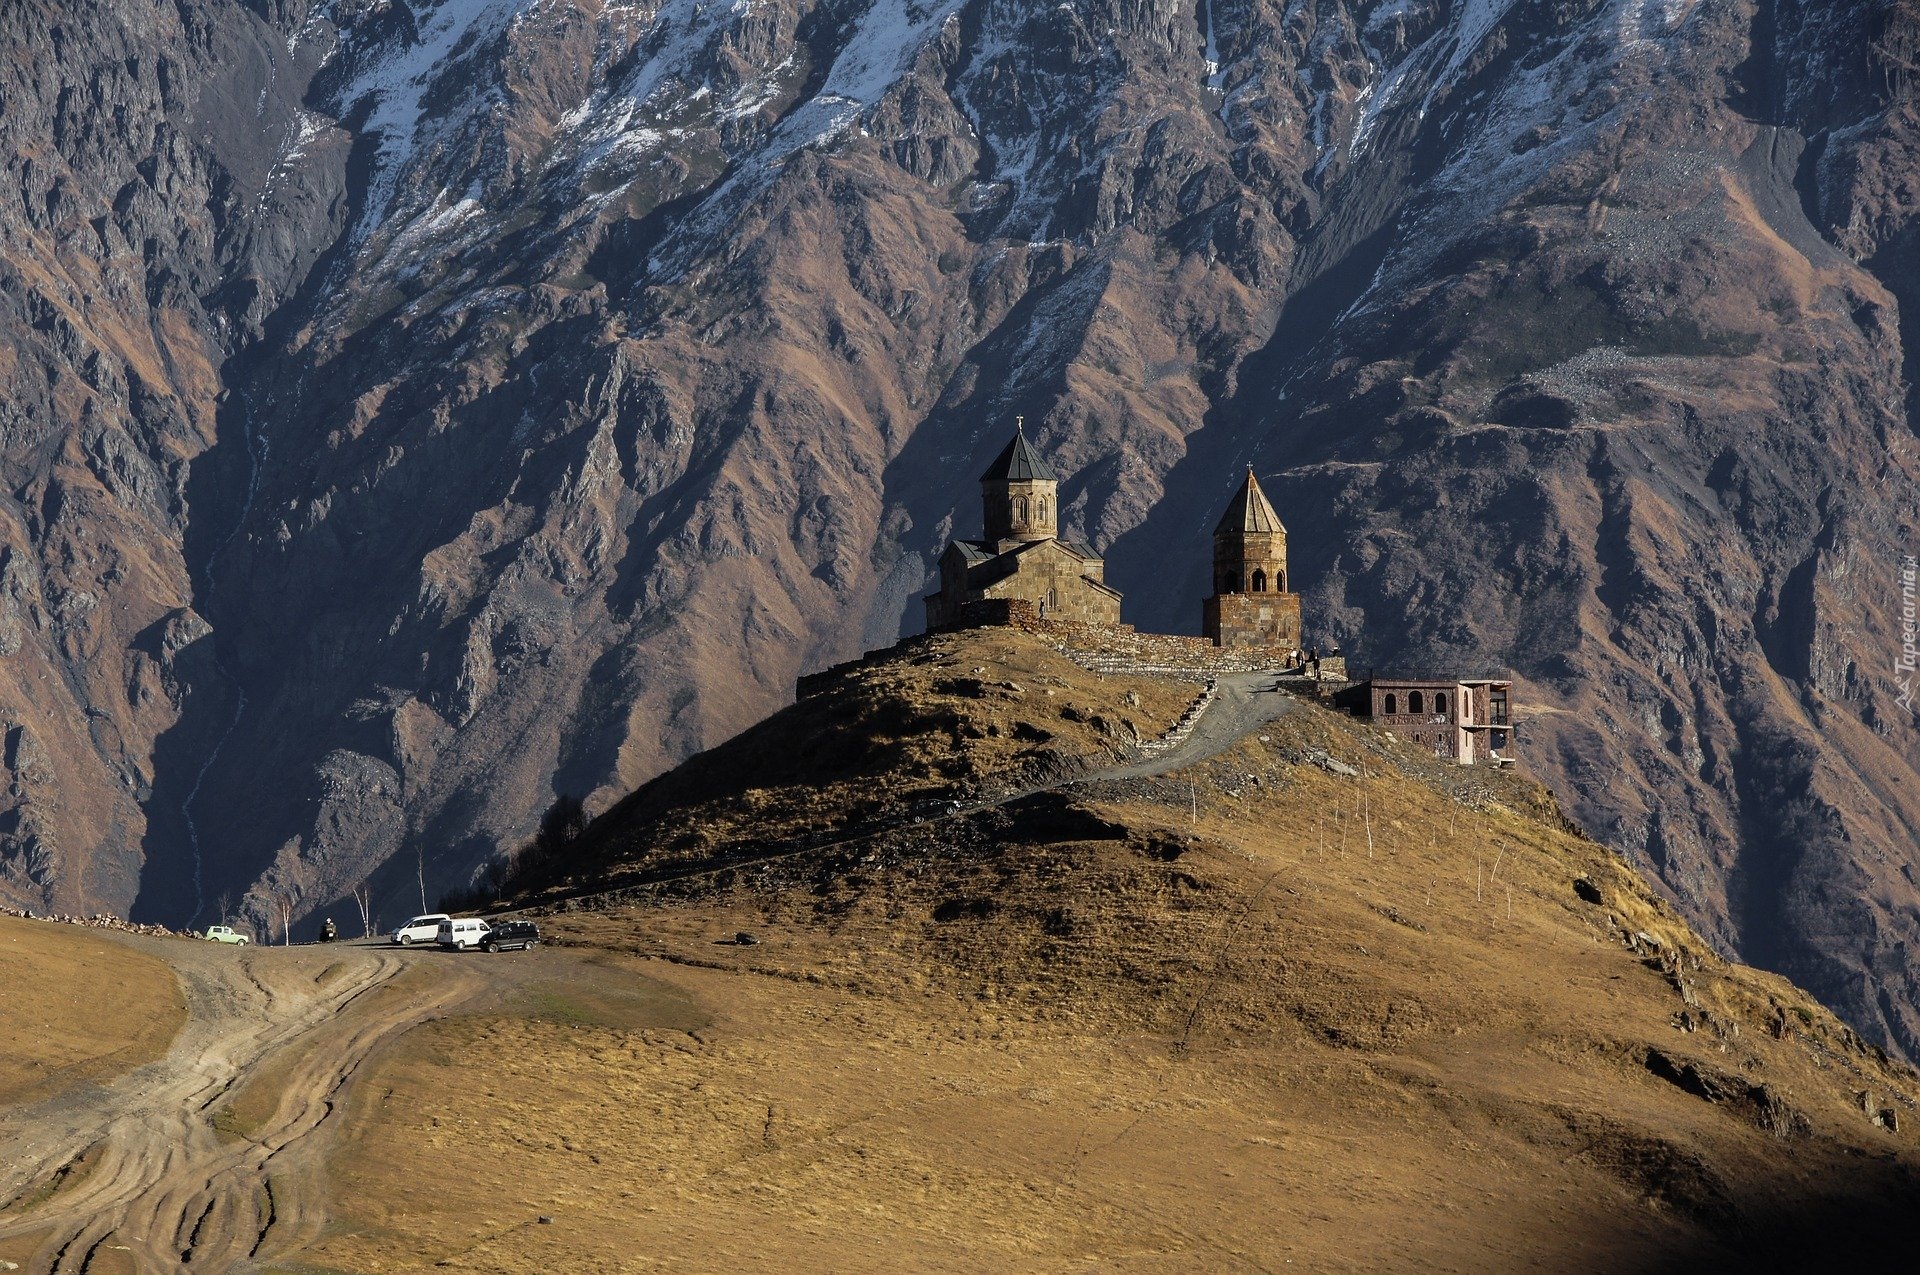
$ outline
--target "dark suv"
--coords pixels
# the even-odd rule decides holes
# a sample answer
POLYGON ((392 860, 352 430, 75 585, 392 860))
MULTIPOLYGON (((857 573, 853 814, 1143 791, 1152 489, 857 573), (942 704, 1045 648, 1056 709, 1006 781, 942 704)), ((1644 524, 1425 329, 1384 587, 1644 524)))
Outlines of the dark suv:
POLYGON ((488 952, 530 948, 538 944, 540 937, 537 925, 531 921, 509 920, 494 925, 485 935, 481 945, 488 952))

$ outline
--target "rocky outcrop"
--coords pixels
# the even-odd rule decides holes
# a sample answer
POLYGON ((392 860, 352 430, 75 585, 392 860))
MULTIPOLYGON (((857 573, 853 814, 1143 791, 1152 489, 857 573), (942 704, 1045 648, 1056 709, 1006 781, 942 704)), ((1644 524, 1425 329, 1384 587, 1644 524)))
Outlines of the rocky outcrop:
POLYGON ((746 6, 588 0, 188 0, 8 9, 0 76, 10 195, 0 216, 1 715, 32 732, 57 780, 9 788, 10 848, 31 810, 39 856, 0 848, 0 887, 26 903, 184 921, 230 891, 254 912, 322 907, 368 876, 392 908, 411 907, 530 832, 557 792, 610 797, 763 715, 803 672, 887 642, 913 621, 934 552, 972 518, 970 483, 1019 411, 1064 473, 1064 529, 1103 550, 1135 625, 1191 631, 1218 505, 1251 461, 1287 519, 1310 632, 1374 662, 1511 664, 1535 707, 1522 748, 1587 826, 1655 873, 1722 946, 1793 974, 1878 1040, 1920 1051, 1920 993, 1901 954, 1914 935, 1915 729, 1892 684, 1901 553, 1914 551, 1916 453, 1901 305, 1912 285, 1914 132, 1898 7, 1743 0, 1223 0, 1035 6, 1003 0, 778 0, 746 6))

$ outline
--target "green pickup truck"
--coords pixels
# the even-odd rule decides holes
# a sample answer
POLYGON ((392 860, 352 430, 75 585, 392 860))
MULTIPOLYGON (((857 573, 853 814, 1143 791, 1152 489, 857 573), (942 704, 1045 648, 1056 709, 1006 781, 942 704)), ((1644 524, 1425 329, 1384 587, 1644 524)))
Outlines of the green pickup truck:
POLYGON ((245 946, 250 942, 249 937, 225 925, 216 925, 208 928, 203 937, 208 940, 220 943, 245 946))

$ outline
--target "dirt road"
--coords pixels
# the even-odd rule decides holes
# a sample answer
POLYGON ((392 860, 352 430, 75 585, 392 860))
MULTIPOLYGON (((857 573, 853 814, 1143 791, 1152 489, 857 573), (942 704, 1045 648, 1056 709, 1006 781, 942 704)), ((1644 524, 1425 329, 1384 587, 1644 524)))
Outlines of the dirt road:
POLYGON ((1218 678, 1214 699, 1198 717, 1184 740, 1163 752, 1073 778, 1071 784, 1142 778, 1166 774, 1222 753, 1256 729, 1290 712, 1298 703, 1293 696, 1279 689, 1279 678, 1273 673, 1226 674, 1218 678))
POLYGON ((381 1042, 473 996, 499 975, 489 962, 370 946, 243 949, 128 936, 124 941, 163 957, 177 970, 187 993, 189 1020, 164 1058, 109 1083, 86 1086, 0 1116, 0 1249, 29 1272, 243 1270, 310 1243, 321 1227, 321 1165, 312 1134, 327 1120, 345 1083, 381 1042), (242 1089, 268 1067, 279 1102, 242 1136, 216 1129, 216 1119, 242 1089), (34 1202, 66 1165, 75 1183, 34 1202))
POLYGON ((998 794, 977 802, 955 804, 953 814, 966 814, 1005 805, 1040 793, 1110 781, 1144 778, 1168 774, 1218 755, 1264 725, 1286 715, 1298 705, 1294 696, 1280 689, 1277 675, 1270 673, 1240 673, 1219 676, 1213 699, 1193 722, 1184 739, 1163 751, 1147 752, 1136 759, 1064 775, 1048 782, 998 794))

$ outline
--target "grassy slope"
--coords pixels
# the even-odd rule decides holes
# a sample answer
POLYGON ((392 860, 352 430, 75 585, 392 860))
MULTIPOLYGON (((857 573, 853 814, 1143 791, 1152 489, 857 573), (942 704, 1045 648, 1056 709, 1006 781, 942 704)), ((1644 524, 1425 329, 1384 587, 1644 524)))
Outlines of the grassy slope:
POLYGON ((0 1074, 0 1107, 13 1106, 86 1081, 121 1073, 162 1055, 185 1019, 185 1002, 175 976, 165 963, 78 927, 0 917, 0 957, 6 964, 0 984, 0 1074))
MULTIPOLYGON (((1912 1138, 1868 1123, 1860 1094, 1913 1124, 1913 1075, 1895 1070, 1784 981, 1717 961, 1634 875, 1562 824, 1545 793, 1523 778, 1445 768, 1365 727, 1308 707, 1192 771, 893 830, 869 840, 674 884, 654 903, 549 918, 609 978, 665 978, 707 1009, 697 1027, 648 1012, 500 1013, 436 1023, 384 1058, 361 1090, 336 1165, 343 1226, 312 1257, 339 1270, 417 1269, 445 1260, 488 1269, 638 1270, 791 1267, 1096 1269, 1116 1261, 1193 1268, 1583 1268, 1778 1255, 1805 1241, 1827 1259, 1898 1233, 1878 1222, 1914 1204, 1912 1138), (1315 765, 1316 749, 1363 767, 1357 779, 1315 765), (765 938, 754 948, 716 942, 742 928, 765 938)), ((874 752, 828 767, 876 810, 925 771, 962 770, 976 784, 1045 762, 1002 741, 1016 718, 1078 746, 1076 714, 1120 715, 1128 691, 1178 707, 1188 689, 1088 677, 1026 640, 994 633, 919 645, 907 661, 864 671, 837 695, 732 746, 762 761, 751 827, 711 753, 596 832, 597 877, 639 880, 643 848, 685 867, 700 808, 735 819, 710 850, 736 854, 841 810, 806 808, 802 738, 857 734, 865 717, 888 723, 874 752), (1024 689, 1018 698, 952 689, 977 666, 1024 689)))

